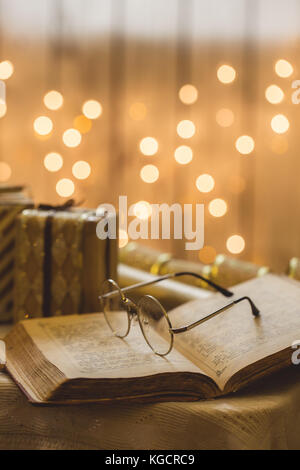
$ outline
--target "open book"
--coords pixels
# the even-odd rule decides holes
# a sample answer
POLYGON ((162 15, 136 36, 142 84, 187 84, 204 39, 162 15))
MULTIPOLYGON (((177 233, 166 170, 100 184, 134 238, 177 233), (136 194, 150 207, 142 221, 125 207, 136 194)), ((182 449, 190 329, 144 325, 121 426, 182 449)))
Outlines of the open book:
MULTIPOLYGON (((47 403, 71 403, 137 399, 166 400, 196 400, 230 393, 263 376, 287 366, 296 367, 292 365, 293 343, 300 339, 300 284, 287 278, 270 275, 244 282, 233 288, 234 299, 245 295, 251 297, 261 312, 260 317, 253 317, 248 302, 242 302, 190 331, 175 336, 174 349, 165 357, 156 356, 147 345, 137 323, 132 328, 127 338, 121 339, 114 336, 100 313, 27 320, 16 325, 6 337, 7 370, 32 402, 47 403)), ((218 294, 212 294, 208 298, 189 302, 168 313, 175 328, 190 323, 225 305, 229 300, 218 294)))

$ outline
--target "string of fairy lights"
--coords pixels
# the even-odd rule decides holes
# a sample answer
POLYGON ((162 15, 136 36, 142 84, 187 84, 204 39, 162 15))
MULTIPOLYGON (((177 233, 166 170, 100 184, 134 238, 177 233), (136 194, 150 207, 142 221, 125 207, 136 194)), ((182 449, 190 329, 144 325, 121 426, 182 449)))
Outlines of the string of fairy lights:
MULTIPOLYGON (((63 144, 69 148, 77 148, 81 143, 84 135, 92 129, 92 122, 102 115, 102 104, 93 98, 83 102, 81 113, 74 118, 73 127, 65 130, 61 136, 63 144)), ((197 132, 195 123, 189 119, 179 121, 176 127, 176 132, 183 142, 174 150, 174 159, 180 165, 189 165, 193 159, 193 150, 189 142, 197 132)), ((43 114, 34 118, 33 127, 36 137, 50 137, 54 128, 53 119, 43 114)), ((61 109, 64 103, 64 96, 58 90, 50 90, 44 96, 42 101, 46 109, 50 111, 57 111, 61 109)), ((178 97, 184 105, 191 106, 197 102, 199 94, 197 87, 189 83, 183 85, 178 92, 178 97)), ((234 67, 228 64, 223 64, 217 68, 216 75, 220 83, 226 86, 231 85, 237 78, 238 74, 234 67)), ((238 153, 244 156, 250 155, 254 151, 255 141, 253 137, 248 135, 241 135, 236 138, 234 144, 238 153)), ((43 163, 46 170, 54 173, 59 171, 63 167, 64 161, 63 156, 54 150, 45 156, 43 163)), ((139 149, 143 156, 155 156, 159 150, 159 142, 155 137, 146 136, 139 141, 139 149)), ((153 184, 159 180, 160 175, 158 166, 154 164, 144 164, 140 170, 139 176, 144 183, 153 184)), ((218 218, 225 216, 228 211, 228 204, 223 198, 213 198, 208 205, 208 210, 211 216, 218 218)), ((201 193, 211 193, 215 187, 215 180, 213 176, 205 173, 197 176, 195 182, 196 189, 201 193)), ((61 198, 71 197, 75 190, 75 185, 73 179, 65 177, 58 180, 56 184, 56 192, 61 198)), ((265 89, 265 99, 271 104, 277 105, 283 101, 285 96, 284 91, 276 84, 272 83, 265 89)), ((278 113, 271 118, 270 125, 275 134, 281 135, 286 133, 290 126, 288 118, 283 114, 278 113)), ((86 179, 90 176, 92 169, 89 162, 82 160, 77 160, 72 167, 72 174, 75 179, 82 180, 86 179)), ((226 239, 226 249, 233 254, 239 254, 245 249, 245 241, 241 234, 233 234, 226 239)), ((217 110, 215 118, 218 125, 225 128, 231 127, 235 120, 234 112, 228 108, 222 108, 217 110)), ((293 73, 293 65, 285 59, 280 59, 275 62, 274 68, 276 75, 281 78, 289 78, 293 73)), ((147 114, 147 106, 141 102, 136 102, 129 107, 129 116, 136 121, 143 121, 147 114)), ((152 214, 151 204, 146 201, 140 201, 135 204, 134 215, 142 220, 148 219, 152 214)), ((0 80, 7 80, 14 74, 14 65, 9 60, 0 61, 0 80)), ((199 253, 200 260, 207 263, 212 262, 216 255, 215 248, 206 245, 199 253)), ((8 182, 12 175, 12 169, 8 163, 0 161, 0 182, 8 182)), ((0 101, 0 118, 4 118, 7 112, 7 104, 0 101)), ((129 242, 127 233, 120 233, 120 246, 124 246, 129 242)), ((279 153, 284 153, 287 145, 283 145, 279 153)))

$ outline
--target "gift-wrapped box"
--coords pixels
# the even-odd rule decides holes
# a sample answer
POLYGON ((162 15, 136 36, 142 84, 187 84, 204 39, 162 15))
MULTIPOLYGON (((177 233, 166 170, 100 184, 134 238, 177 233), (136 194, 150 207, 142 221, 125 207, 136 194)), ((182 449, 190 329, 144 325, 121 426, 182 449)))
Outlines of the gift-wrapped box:
POLYGON ((17 222, 16 252, 14 320, 18 321, 25 318, 71 314, 99 311, 99 303, 98 298, 101 284, 105 278, 116 278, 117 256, 117 240, 108 238, 103 241, 97 237, 96 228, 99 221, 104 217, 116 217, 104 211, 101 216, 90 210, 75 210, 65 211, 36 209, 23 211, 17 222))
POLYGON ((0 321, 5 322, 12 319, 13 311, 13 283, 15 244, 16 224, 15 224, 17 215, 24 209, 32 206, 32 201, 28 196, 26 190, 23 186, 0 186, 0 321))
MULTIPOLYGON (((256 264, 233 258, 223 255, 217 255, 214 263, 207 265, 200 263, 177 259, 173 258, 170 254, 157 251, 139 244, 135 242, 131 242, 120 250, 120 261, 124 264, 157 275, 162 275, 182 271, 189 271, 194 272, 225 287, 229 287, 255 277, 263 275, 269 271, 268 267, 256 265, 256 264)), ((189 277, 178 277, 176 281, 194 285, 209 289, 212 289, 203 281, 189 277)), ((120 284, 122 283, 122 279, 120 279, 120 284)), ((125 284, 127 279, 124 279, 125 284)))

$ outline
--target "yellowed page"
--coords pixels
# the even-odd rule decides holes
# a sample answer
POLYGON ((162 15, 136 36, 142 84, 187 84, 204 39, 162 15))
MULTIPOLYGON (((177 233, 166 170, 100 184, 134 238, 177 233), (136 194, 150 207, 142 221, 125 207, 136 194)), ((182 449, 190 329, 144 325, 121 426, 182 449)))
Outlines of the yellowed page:
POLYGON ((103 314, 89 314, 87 315, 76 315, 42 319, 23 322, 23 326, 47 359, 69 378, 117 378, 138 377, 169 372, 189 372, 200 373, 199 369, 181 354, 174 350, 166 358, 155 355, 146 343, 137 323, 134 323, 128 337, 121 339, 114 336, 106 323, 103 314))
POLYGON ((231 309, 185 333, 175 335, 175 346, 216 381, 222 390, 230 377, 244 367, 261 359, 290 347, 293 342, 300 339, 300 284, 293 283, 284 277, 270 275, 254 279, 238 285, 231 289, 235 293, 234 297, 226 298, 218 294, 207 299, 193 301, 175 309, 169 314, 174 327, 183 326, 201 318, 236 299, 245 296, 251 297, 261 312, 260 318, 253 318, 249 303, 244 301, 236 305, 231 309))

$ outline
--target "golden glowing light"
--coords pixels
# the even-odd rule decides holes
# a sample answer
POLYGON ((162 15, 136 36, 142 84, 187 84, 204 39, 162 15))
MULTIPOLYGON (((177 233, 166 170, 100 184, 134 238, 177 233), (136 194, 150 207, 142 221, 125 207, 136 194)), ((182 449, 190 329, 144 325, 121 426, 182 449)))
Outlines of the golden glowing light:
POLYGON ((236 141, 235 145, 238 152, 244 155, 250 154, 254 149, 255 145, 254 139, 251 137, 247 135, 242 135, 244 136, 240 136, 236 141))
POLYGON ((12 75, 14 71, 14 67, 12 63, 10 61, 6 60, 1 62, 0 63, 0 79, 3 80, 9 79, 12 75))
POLYGON ((217 217, 221 217, 225 215, 227 211, 227 204, 224 200, 220 198, 216 198, 209 203, 209 211, 212 216, 217 217))
POLYGON ((63 141, 66 146, 71 148, 76 147, 81 143, 82 137, 80 133, 77 129, 72 128, 67 130, 63 133, 63 141))
POLYGON ((129 109, 129 114, 132 119, 138 121, 145 119, 147 113, 147 109, 144 103, 140 102, 136 102, 131 105, 129 109))
POLYGON ((119 248, 122 248, 126 246, 129 240, 128 235, 126 231, 122 229, 120 229, 119 232, 119 248))
POLYGON ((88 162, 84 161, 78 161, 73 165, 72 170, 72 172, 75 178, 76 177, 78 179, 85 179, 89 177, 91 173, 91 168, 88 162))
POLYGON ((152 207, 150 203, 146 201, 140 201, 136 203, 134 207, 134 215, 138 218, 142 220, 147 220, 152 214, 152 207))
POLYGON ((223 109, 218 110, 216 114, 216 122, 222 127, 228 127, 232 125, 234 121, 234 114, 231 110, 226 108, 221 108, 223 109))
POLYGON ((187 164, 191 162, 193 157, 193 153, 192 149, 188 146, 183 145, 178 147, 177 147, 174 153, 174 157, 177 162, 182 165, 187 164))
POLYGON ((214 187, 215 184, 214 179, 211 175, 207 174, 203 174, 199 176, 196 181, 196 186, 199 191, 202 192, 206 193, 212 191, 214 187))
POLYGON ((159 177, 159 172, 158 168, 155 165, 149 164, 143 167, 140 172, 140 176, 143 181, 147 183, 153 183, 157 181, 159 177))
POLYGON ((2 100, 0 98, 0 118, 4 117, 5 116, 7 111, 7 107, 6 103, 2 100))
POLYGON ((283 99, 284 97, 284 93, 280 87, 274 84, 273 84, 269 86, 268 86, 265 92, 265 96, 268 101, 272 104, 276 104, 280 103, 283 99))
POLYGON ((55 152, 50 152, 52 153, 47 154, 44 159, 44 165, 47 170, 51 172, 56 172, 60 170, 62 168, 63 164, 63 159, 61 155, 55 152))
POLYGON ((271 126, 272 130, 278 134, 282 134, 287 132, 290 126, 289 121, 286 116, 285 116, 282 114, 278 114, 274 116, 271 121, 271 126))
POLYGON ((85 102, 82 107, 82 111, 85 116, 90 119, 96 119, 100 117, 102 113, 102 108, 101 103, 95 100, 89 100, 85 102))
POLYGON ((151 137, 146 137, 141 140, 139 145, 140 149, 141 152, 145 155, 150 156, 155 154, 158 150, 158 142, 155 138, 151 137))
POLYGON ((229 181, 229 189, 232 194, 240 194, 245 190, 246 186, 246 182, 244 178, 238 175, 233 175, 229 181))
POLYGON ((199 259, 202 263, 206 264, 210 264, 214 262, 217 254, 215 248, 211 247, 213 246, 204 246, 199 252, 199 259))
POLYGON ((236 77, 236 73, 235 69, 232 66, 225 64, 221 66, 220 66, 217 71, 217 76, 220 82, 224 84, 228 84, 233 82, 234 81, 236 77))
POLYGON ((40 116, 34 120, 34 129, 36 133, 43 136, 46 135, 50 134, 53 129, 53 125, 52 120, 48 117, 44 116, 40 116))
POLYGON ((229 252, 233 254, 238 254, 242 252, 244 250, 245 246, 245 242, 242 236, 238 235, 232 235, 227 239, 226 246, 229 252))
POLYGON ((74 128, 78 130, 81 134, 84 134, 90 131, 92 127, 92 121, 85 116, 83 115, 79 115, 75 117, 73 123, 74 128))
POLYGON ((195 125, 192 121, 188 120, 183 120, 179 122, 177 126, 177 133, 181 138, 186 139, 190 138, 194 136, 196 130, 195 125))
POLYGON ((179 93, 179 97, 180 99, 183 103, 188 105, 193 104, 197 101, 198 97, 198 91, 196 87, 190 84, 185 84, 180 88, 179 93))
POLYGON ((74 193, 75 187, 73 181, 67 178, 62 178, 64 179, 59 180, 56 185, 56 191, 60 197, 69 197, 74 193))
POLYGON ((281 59, 277 61, 275 65, 275 71, 278 76, 282 78, 286 78, 292 75, 293 71, 293 66, 288 61, 284 59, 281 59))
POLYGON ((9 180, 11 176, 12 172, 10 165, 5 162, 0 162, 0 182, 5 182, 9 180))
POLYGON ((53 90, 50 91, 45 94, 45 95, 43 100, 46 107, 51 110, 58 110, 63 104, 63 97, 61 93, 57 91, 53 90))
POLYGON ((273 152, 279 155, 281 155, 287 152, 289 145, 288 146, 288 141, 286 137, 281 135, 277 135, 275 136, 274 136, 271 142, 271 148, 273 152))

